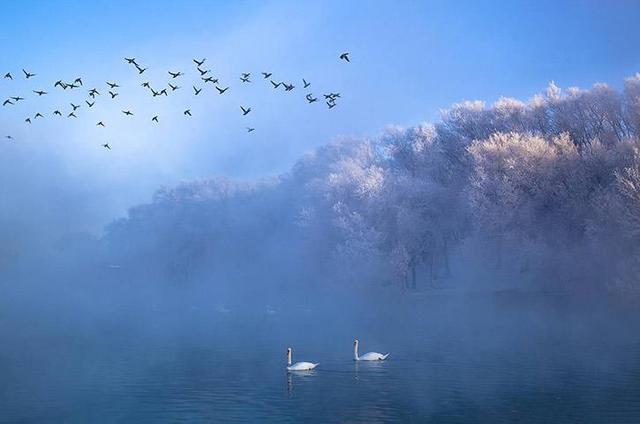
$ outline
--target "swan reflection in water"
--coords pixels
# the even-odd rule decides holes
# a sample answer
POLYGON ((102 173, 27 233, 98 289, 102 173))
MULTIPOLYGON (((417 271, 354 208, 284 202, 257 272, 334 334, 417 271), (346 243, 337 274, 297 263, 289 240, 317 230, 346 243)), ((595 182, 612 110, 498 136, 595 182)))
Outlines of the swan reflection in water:
POLYGON ((309 381, 317 375, 317 371, 313 370, 309 370, 307 371, 287 372, 287 391, 289 398, 293 397, 294 382, 302 383, 306 380, 309 381))

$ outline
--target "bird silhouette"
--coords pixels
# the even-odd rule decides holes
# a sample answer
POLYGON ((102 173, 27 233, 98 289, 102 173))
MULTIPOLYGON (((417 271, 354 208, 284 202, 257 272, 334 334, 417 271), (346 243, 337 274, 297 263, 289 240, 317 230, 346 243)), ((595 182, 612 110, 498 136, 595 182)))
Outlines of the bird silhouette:
POLYGON ((72 106, 74 112, 75 111, 79 108, 80 108, 80 105, 75 105, 72 103, 69 104, 72 106))
POLYGON ((246 109, 242 106, 240 106, 241 110, 242 110, 243 116, 246 116, 250 111, 251 113, 251 107, 250 107, 246 109))
POLYGON ((306 95, 306 98, 309 103, 312 103, 317 101, 318 99, 313 97, 311 93, 310 93, 306 95))
POLYGON ((125 58, 125 59, 129 64, 133 64, 137 66, 136 59, 134 58, 125 58))
POLYGON ((113 99, 120 94, 116 92, 109 91, 109 93, 112 99, 113 99))
POLYGON ((14 104, 10 99, 6 99, 3 103, 3 106, 11 105, 15 105, 14 104))
POLYGON ((289 85, 283 82, 282 84, 284 85, 285 89, 285 91, 291 91, 296 87, 292 84, 289 84, 289 85))
POLYGON ((39 96, 41 96, 47 94, 47 92, 40 90, 32 90, 33 92, 39 96))
POLYGON ((89 90, 89 96, 92 96, 90 97, 95 98, 96 95, 100 95, 99 91, 95 88, 91 88, 93 89, 89 90))
POLYGON ((141 86, 146 88, 150 88, 150 83, 148 82, 143 82, 141 85, 141 86))
POLYGON ((203 76, 209 72, 211 71, 209 70, 203 70, 198 67, 197 69, 199 72, 201 76, 203 76))
POLYGON ((5 79, 9 79, 13 80, 12 74, 9 72, 5 74, 4 77, 5 79))
POLYGON ((349 53, 347 52, 343 53, 339 56, 339 58, 348 62, 350 62, 349 57, 349 53))
POLYGON ((302 79, 304 86, 303 88, 306 88, 310 86, 312 84, 308 83, 304 78, 302 79))
POLYGON ((327 104, 329 109, 331 109, 336 106, 336 103, 331 101, 327 101, 326 104, 327 104))
POLYGON ((25 75, 25 79, 28 79, 35 76, 37 75, 34 73, 30 73, 28 72, 24 69, 22 69, 22 70, 25 75))
POLYGON ((135 66, 138 71, 139 74, 143 74, 147 69, 148 68, 141 68, 141 67, 137 65, 139 64, 134 63, 135 66))
POLYGON ((250 132, 248 133, 255 131, 255 128, 247 127, 246 128, 247 132, 250 132))
POLYGON ((270 80, 271 84, 273 85, 274 89, 279 87, 282 83, 281 82, 277 83, 276 83, 272 80, 270 80))
POLYGON ((10 135, 6 135, 5 138, 11 140, 14 138, 10 135))
POLYGON ((229 88, 228 86, 223 89, 222 89, 217 86, 216 87, 216 88, 220 95, 225 93, 229 88))
POLYGON ((74 112, 70 112, 72 113, 69 113, 67 117, 69 118, 74 117, 72 118, 77 118, 77 117, 74 112))
POLYGON ((58 110, 54 110, 53 112, 53 116, 54 115, 62 116, 61 112, 58 110))
POLYGON ((192 116, 190 109, 185 110, 183 113, 185 116, 189 115, 187 116, 192 116))
POLYGON ((270 78, 272 75, 272 73, 262 72, 263 78, 266 79, 270 78))
POLYGON ((10 98, 17 102, 24 100, 25 99, 19 96, 15 97, 12 97, 10 98))
POLYGON ((244 77, 244 76, 239 79, 244 83, 249 83, 251 82, 248 76, 246 77, 244 77))
POLYGON ((89 108, 93 107, 95 103, 95 100, 94 102, 90 102, 86 100, 85 101, 89 108))
POLYGON ((212 78, 214 77, 208 76, 210 77, 203 78, 205 77, 201 78, 205 83, 210 82, 214 84, 218 83, 218 79, 212 78))
POLYGON ((74 84, 79 84, 81 87, 83 84, 82 80, 81 78, 77 78, 74 80, 74 84))
POLYGON ((111 89, 119 88, 120 87, 117 83, 113 83, 107 82, 106 83, 109 87, 111 89))
POLYGON ((161 90, 160 91, 159 93, 161 94, 165 94, 163 95, 168 96, 168 94, 166 88, 161 90))
POLYGON ((199 61, 195 59, 193 59, 193 62, 198 66, 196 67, 200 67, 205 63, 206 59, 207 58, 203 58, 203 59, 199 61))
POLYGON ((40 117, 41 118, 43 118, 43 115, 40 113, 36 113, 35 117, 34 115, 34 120, 40 117))
POLYGON ((197 95, 203 90, 201 89, 197 89, 194 85, 193 87, 194 91, 194 95, 198 96, 197 95))
POLYGON ((172 77, 174 79, 180 76, 184 75, 184 73, 180 72, 181 71, 175 72, 168 71, 168 72, 172 77))
POLYGON ((55 87, 59 87, 63 89, 67 88, 66 87, 66 84, 61 80, 59 80, 54 83, 54 89, 55 87))
POLYGON ((100 121, 95 125, 98 126, 105 127, 105 124, 101 121, 100 121))
POLYGON ((111 148, 109 144, 107 143, 103 144, 102 143, 102 147, 107 148, 105 149, 111 150, 111 148))
POLYGON ((126 115, 127 116, 133 116, 133 113, 131 111, 127 110, 122 110, 122 113, 126 115))
POLYGON ((29 124, 31 124, 31 120, 32 119, 28 118, 24 120, 26 121, 25 122, 29 124))
POLYGON ((158 121, 158 117, 157 115, 153 117, 152 118, 151 120, 157 123, 160 121, 158 121))
POLYGON ((173 91, 174 91, 180 88, 179 86, 175 86, 170 83, 168 84, 169 86, 172 90, 173 91))

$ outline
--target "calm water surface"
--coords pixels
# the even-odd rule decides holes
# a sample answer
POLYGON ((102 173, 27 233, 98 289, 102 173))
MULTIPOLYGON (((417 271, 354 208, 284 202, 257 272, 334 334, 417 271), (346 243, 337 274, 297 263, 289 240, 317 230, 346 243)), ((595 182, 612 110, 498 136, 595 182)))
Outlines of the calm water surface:
POLYGON ((0 327, 0 422, 137 422, 354 422, 535 423, 640 423, 640 314, 635 306, 604 300, 575 301, 563 296, 500 294, 466 295, 437 295, 389 297, 388 303, 331 299, 321 305, 306 301, 242 308, 239 301, 222 304, 155 306, 141 312, 141 305, 120 305, 104 312, 101 318, 85 321, 78 312, 59 310, 41 314, 26 310, 5 317, 0 327), (357 336, 361 341, 361 354, 370 350, 392 353, 385 363, 355 363, 352 359, 352 340, 357 336), (294 360, 321 362, 316 372, 286 373, 286 346, 293 346, 294 360))

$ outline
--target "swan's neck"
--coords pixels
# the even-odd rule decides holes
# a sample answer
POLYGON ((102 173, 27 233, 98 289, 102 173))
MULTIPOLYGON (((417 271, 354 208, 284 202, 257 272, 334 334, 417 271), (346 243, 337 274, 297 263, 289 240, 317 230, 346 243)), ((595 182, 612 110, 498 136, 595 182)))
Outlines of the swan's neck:
POLYGON ((287 354, 287 365, 290 366, 292 365, 292 352, 290 349, 287 354))
POLYGON ((359 359, 358 350, 358 342, 354 343, 354 360, 358 360, 359 359))

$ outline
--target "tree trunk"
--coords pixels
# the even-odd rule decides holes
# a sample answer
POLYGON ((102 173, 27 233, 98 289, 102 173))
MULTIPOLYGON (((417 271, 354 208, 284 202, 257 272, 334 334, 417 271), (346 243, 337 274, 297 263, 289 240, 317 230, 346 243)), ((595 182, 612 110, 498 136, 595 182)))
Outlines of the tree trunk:
POLYGON ((412 279, 412 289, 414 289, 414 291, 417 287, 416 274, 416 265, 412 265, 411 267, 412 279))
POLYGON ((445 276, 447 277, 451 275, 449 259, 448 245, 447 238, 444 238, 443 245, 443 255, 445 271, 445 276))

